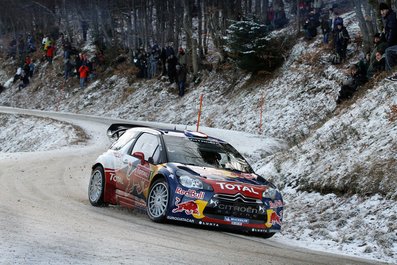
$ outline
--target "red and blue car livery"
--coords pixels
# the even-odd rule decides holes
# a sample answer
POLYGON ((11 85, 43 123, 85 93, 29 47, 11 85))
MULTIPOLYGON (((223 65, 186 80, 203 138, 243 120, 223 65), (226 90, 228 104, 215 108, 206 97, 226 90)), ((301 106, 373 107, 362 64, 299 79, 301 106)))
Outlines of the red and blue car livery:
POLYGON ((243 157, 229 144, 219 139, 197 132, 137 127, 125 124, 115 124, 109 127, 108 133, 117 138, 108 151, 100 155, 93 166, 88 190, 90 203, 95 206, 101 206, 111 204, 146 210, 150 219, 156 222, 173 221, 186 222, 201 225, 247 231, 269 237, 280 231, 283 217, 283 202, 281 194, 273 184, 255 173, 243 157))

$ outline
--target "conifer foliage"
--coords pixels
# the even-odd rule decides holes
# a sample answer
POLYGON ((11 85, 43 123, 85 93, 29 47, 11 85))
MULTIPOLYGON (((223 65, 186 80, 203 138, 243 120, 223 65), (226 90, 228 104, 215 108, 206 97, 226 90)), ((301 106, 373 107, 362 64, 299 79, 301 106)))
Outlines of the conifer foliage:
POLYGON ((225 39, 226 49, 230 58, 235 61, 239 68, 255 73, 259 71, 274 71, 279 66, 282 61, 281 52, 274 48, 276 44, 276 40, 272 40, 268 38, 269 30, 266 25, 260 24, 253 21, 244 20, 246 21, 237 21, 231 24, 227 30, 227 35, 225 39))

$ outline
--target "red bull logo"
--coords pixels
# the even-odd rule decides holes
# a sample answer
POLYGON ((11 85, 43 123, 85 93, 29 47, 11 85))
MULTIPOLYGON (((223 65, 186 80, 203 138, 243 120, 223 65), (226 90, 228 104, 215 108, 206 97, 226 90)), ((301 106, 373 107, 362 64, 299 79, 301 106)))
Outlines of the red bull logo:
POLYGON ((199 210, 198 204, 194 201, 193 200, 180 203, 180 198, 176 198, 176 200, 175 205, 178 206, 171 211, 174 213, 181 212, 185 212, 186 215, 190 215, 195 214, 200 215, 199 210))
POLYGON ((195 190, 190 190, 192 189, 186 190, 188 191, 181 189, 183 188, 178 187, 175 192, 178 194, 186 196, 190 198, 197 199, 201 199, 201 201, 204 197, 205 193, 201 191, 202 192, 198 192, 195 190))
POLYGON ((269 228, 274 225, 276 224, 281 226, 282 212, 281 210, 279 216, 274 210, 270 209, 268 209, 267 212, 267 222, 265 224, 266 227, 269 228))
POLYGON ((276 208, 283 207, 284 204, 283 203, 281 200, 277 200, 273 202, 271 200, 269 203, 270 208, 274 209, 276 208))

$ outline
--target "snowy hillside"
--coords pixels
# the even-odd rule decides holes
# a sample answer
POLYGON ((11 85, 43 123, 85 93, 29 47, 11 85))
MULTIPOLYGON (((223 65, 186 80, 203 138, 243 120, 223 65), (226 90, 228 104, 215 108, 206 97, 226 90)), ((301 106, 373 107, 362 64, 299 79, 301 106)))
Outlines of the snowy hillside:
MULTIPOLYGON (((365 87, 353 99, 337 107, 336 101, 346 65, 335 67, 328 62, 329 52, 322 48, 320 38, 310 43, 302 41, 295 46, 284 67, 272 79, 252 81, 251 77, 236 69, 207 72, 198 85, 190 84, 184 97, 178 97, 176 88, 161 80, 137 80, 129 82, 131 77, 122 72, 91 83, 86 89, 80 90, 77 80, 70 80, 64 86, 61 72, 62 57, 55 58, 55 65, 40 62, 37 66, 38 72, 31 85, 22 91, 17 91, 16 86, 11 84, 12 72, 0 72, 1 82, 6 84, 7 89, 0 94, 0 104, 6 106, 83 113, 133 120, 153 121, 191 125, 196 125, 200 94, 204 96, 202 119, 202 126, 259 133, 261 102, 263 98, 263 136, 277 138, 279 143, 273 153, 266 149, 259 153, 244 152, 245 156, 254 164, 256 171, 273 181, 282 189, 287 204, 285 212, 285 224, 281 237, 296 242, 301 241, 304 246, 397 263, 397 123, 389 119, 390 107, 397 104, 396 85, 382 80, 370 87, 365 87)), ((352 17, 348 16, 346 20, 351 37, 357 34, 358 29, 352 17)), ((352 63, 357 61, 356 46, 352 43, 349 47, 352 63)), ((2 61, 3 67, 10 68, 11 62, 2 61)))

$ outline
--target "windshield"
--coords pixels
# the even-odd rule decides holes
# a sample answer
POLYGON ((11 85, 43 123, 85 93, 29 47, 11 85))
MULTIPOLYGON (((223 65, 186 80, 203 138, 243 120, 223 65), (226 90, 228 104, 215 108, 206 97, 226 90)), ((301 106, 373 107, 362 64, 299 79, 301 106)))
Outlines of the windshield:
POLYGON ((164 139, 169 163, 172 162, 205 167, 212 167, 236 171, 240 171, 246 173, 253 173, 252 169, 242 156, 230 145, 226 143, 221 143, 201 138, 190 138, 164 135, 164 139))

